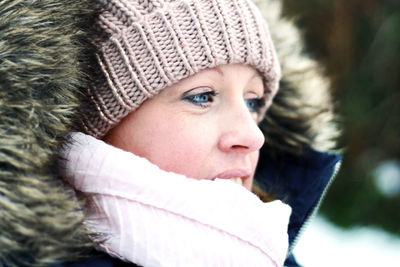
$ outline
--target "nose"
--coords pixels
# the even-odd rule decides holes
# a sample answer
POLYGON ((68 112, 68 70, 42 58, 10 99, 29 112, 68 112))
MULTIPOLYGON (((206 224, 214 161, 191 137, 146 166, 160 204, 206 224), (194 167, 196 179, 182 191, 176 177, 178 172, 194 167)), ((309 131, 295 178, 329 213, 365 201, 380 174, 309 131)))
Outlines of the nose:
POLYGON ((222 132, 218 141, 218 147, 221 151, 226 152, 244 153, 248 153, 259 150, 262 146, 264 144, 265 138, 262 132, 258 126, 256 122, 246 107, 244 109, 238 110, 235 112, 229 112, 227 116, 226 115, 221 123, 222 132))

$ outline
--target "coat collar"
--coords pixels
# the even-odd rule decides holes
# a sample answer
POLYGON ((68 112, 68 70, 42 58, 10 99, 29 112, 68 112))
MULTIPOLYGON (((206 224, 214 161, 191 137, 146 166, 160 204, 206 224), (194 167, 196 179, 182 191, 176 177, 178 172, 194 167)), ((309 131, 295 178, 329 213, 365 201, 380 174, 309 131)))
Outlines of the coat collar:
POLYGON ((326 152, 320 152, 309 148, 300 156, 296 156, 283 152, 275 153, 272 157, 267 148, 262 148, 260 154, 260 161, 256 172, 255 179, 258 185, 269 193, 272 193, 292 207, 292 213, 290 220, 288 232, 289 236, 289 243, 292 251, 299 234, 306 223, 318 209, 325 193, 333 179, 338 169, 342 157, 337 154, 326 152))

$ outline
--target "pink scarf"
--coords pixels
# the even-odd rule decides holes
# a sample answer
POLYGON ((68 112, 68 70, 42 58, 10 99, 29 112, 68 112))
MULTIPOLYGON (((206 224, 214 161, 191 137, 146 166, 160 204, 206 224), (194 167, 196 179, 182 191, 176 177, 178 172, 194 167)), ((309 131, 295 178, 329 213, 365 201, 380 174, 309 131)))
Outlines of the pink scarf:
POLYGON ((173 173, 163 171, 147 160, 109 145, 90 136, 79 133, 72 133, 73 143, 62 151, 66 159, 64 176, 75 189, 87 194, 92 203, 91 212, 86 222, 93 230, 107 237, 105 242, 101 244, 101 249, 114 256, 144 266, 282 266, 285 259, 288 247, 287 227, 291 208, 279 201, 264 203, 255 195, 243 187, 228 180, 219 179, 213 180, 197 180, 173 173))

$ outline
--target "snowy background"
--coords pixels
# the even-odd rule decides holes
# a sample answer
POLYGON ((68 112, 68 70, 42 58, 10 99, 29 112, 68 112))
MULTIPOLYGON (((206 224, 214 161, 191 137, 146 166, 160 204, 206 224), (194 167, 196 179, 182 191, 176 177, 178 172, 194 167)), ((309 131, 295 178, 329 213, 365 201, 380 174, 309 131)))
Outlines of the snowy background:
POLYGON ((294 250, 297 261, 305 267, 345 267, 349 266, 376 267, 400 267, 400 238, 389 234, 376 228, 362 227, 349 230, 344 230, 333 225, 323 218, 317 216, 310 224, 304 232, 294 250))

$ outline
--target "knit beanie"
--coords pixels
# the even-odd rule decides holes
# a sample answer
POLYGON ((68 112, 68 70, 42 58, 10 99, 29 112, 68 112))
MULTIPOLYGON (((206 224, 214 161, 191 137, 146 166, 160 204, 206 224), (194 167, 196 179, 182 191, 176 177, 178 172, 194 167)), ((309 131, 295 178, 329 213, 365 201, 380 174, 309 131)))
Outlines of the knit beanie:
POLYGON ((226 64, 245 63, 257 69, 264 79, 266 92, 272 96, 277 92, 280 75, 280 68, 267 26, 259 11, 250 0, 99 0, 102 9, 95 23, 99 33, 94 41, 97 51, 96 57, 98 66, 92 73, 91 84, 88 89, 88 107, 82 115, 84 127, 88 134, 101 139, 111 128, 115 126, 127 115, 136 109, 145 101, 169 86, 204 69, 226 64))

